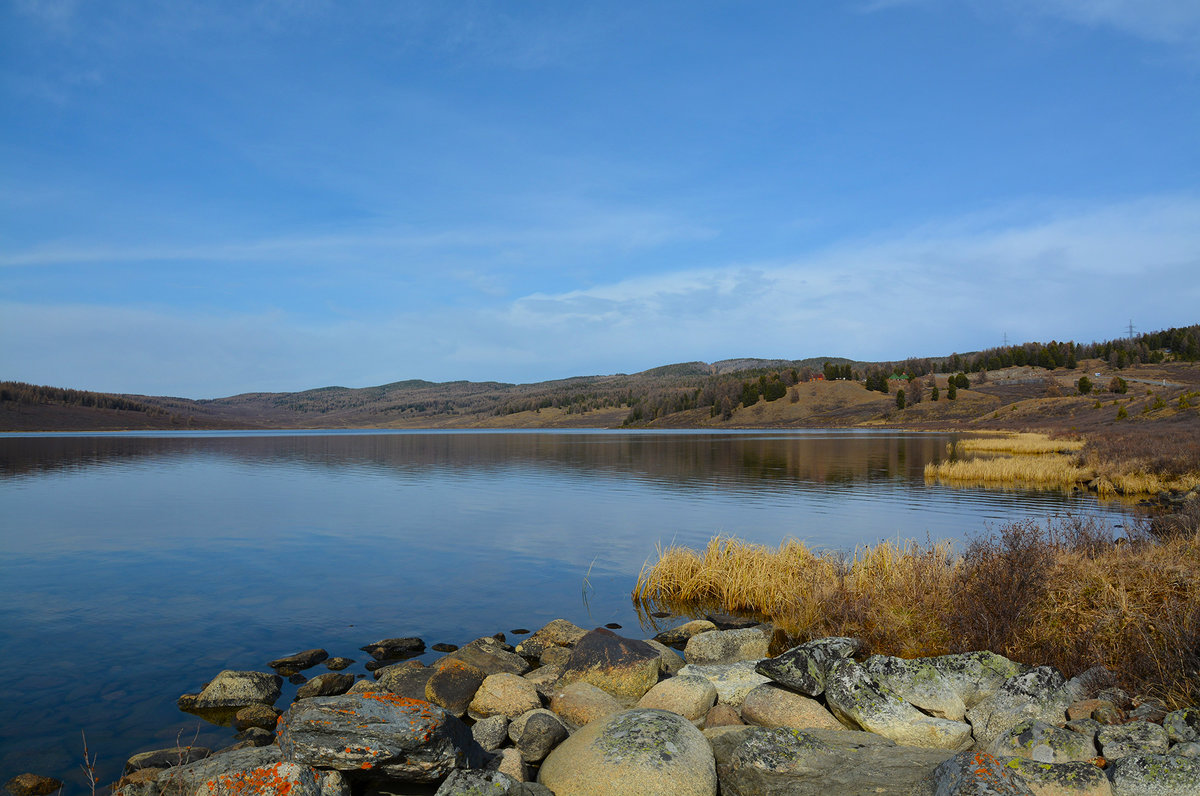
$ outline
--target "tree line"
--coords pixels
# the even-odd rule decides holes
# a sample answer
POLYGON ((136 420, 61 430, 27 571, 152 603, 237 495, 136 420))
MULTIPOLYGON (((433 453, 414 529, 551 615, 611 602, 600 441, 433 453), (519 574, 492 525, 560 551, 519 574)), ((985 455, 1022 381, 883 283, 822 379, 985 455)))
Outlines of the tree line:
POLYGON ((116 410, 141 412, 153 415, 168 415, 163 409, 117 395, 9 381, 0 382, 0 402, 10 402, 29 405, 50 404, 116 410))

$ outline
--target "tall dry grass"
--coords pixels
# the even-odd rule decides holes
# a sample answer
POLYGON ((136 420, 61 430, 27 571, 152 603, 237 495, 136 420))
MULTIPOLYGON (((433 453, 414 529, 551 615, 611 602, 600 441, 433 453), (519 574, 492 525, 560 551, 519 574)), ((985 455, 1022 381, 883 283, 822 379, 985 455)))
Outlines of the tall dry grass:
POLYGON ((715 608, 755 613, 774 622, 798 640, 834 635, 858 635, 876 652, 908 657, 987 649, 1027 663, 1053 665, 1069 675, 1100 663, 1112 670, 1126 688, 1180 707, 1200 701, 1200 528, 1192 522, 1157 540, 1144 531, 1119 541, 1113 530, 1095 521, 1068 517, 1057 521, 1013 523, 972 541, 959 556, 945 543, 887 542, 846 555, 814 552, 795 540, 774 549, 724 537, 712 540, 703 552, 674 546, 660 551, 658 561, 643 568, 632 596, 641 609, 693 612, 715 608))
POLYGON ((1074 452, 1081 450, 1084 446, 1083 440, 1051 438, 1045 434, 1029 432, 1003 432, 996 434, 960 439, 954 444, 959 452, 985 452, 1029 455, 1074 452))
POLYGON ((926 480, 955 485, 1003 485, 1044 487, 1069 489, 1079 483, 1089 481, 1093 476, 1091 470, 1078 465, 1073 457, 1065 454, 1041 453, 952 460, 927 464, 924 471, 926 480))

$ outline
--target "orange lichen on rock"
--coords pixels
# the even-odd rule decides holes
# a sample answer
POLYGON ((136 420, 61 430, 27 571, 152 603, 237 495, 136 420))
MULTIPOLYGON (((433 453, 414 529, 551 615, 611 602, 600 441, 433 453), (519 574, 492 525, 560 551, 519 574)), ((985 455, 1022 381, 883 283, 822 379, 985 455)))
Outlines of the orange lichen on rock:
POLYGON ((219 774, 215 780, 210 780, 205 783, 205 789, 209 792, 220 792, 234 794, 241 796, 258 796, 259 794, 275 796, 289 796, 297 782, 280 773, 280 768, 284 763, 275 764, 229 774, 219 774))

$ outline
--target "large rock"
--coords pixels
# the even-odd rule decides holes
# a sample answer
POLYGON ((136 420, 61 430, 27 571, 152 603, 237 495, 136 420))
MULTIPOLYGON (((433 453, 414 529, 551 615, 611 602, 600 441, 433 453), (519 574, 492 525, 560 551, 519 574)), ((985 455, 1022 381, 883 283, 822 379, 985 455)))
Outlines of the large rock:
POLYGON ((431 782, 446 776, 453 769, 480 765, 482 752, 463 723, 435 705, 384 693, 312 698, 295 703, 283 716, 279 733, 279 745, 288 760, 315 767, 351 772, 367 772, 406 781, 431 782))
POLYGON ((450 653, 438 662, 456 660, 464 662, 488 675, 505 672, 520 675, 529 671, 531 666, 523 657, 515 653, 510 646, 493 637, 482 637, 450 653))
POLYGON ((1143 755, 1164 754, 1168 751, 1169 741, 1167 732, 1162 726, 1144 721, 1133 721, 1125 724, 1102 727, 1096 734, 1096 741, 1102 755, 1110 760, 1133 755, 1143 755))
POLYGON ((731 630, 714 630, 694 635, 687 641, 684 652, 684 657, 688 664, 704 665, 732 663, 749 660, 759 661, 767 656, 770 637, 757 627, 731 630))
POLYGON ((626 706, 610 694, 587 682, 575 682, 556 690, 550 700, 550 709, 556 714, 572 725, 578 727, 583 726, 603 717, 623 710, 626 706))
POLYGON ((556 745, 568 737, 568 729, 555 713, 539 708, 522 715, 513 720, 508 729, 508 737, 512 740, 524 762, 537 763, 544 759, 556 745))
POLYGON ((239 709, 235 714, 233 724, 234 728, 240 731, 255 727, 274 732, 281 711, 273 707, 259 704, 255 704, 239 709))
POLYGON ((913 796, 1037 796, 1016 768, 1005 765, 1007 759, 998 759, 988 753, 963 751, 955 755, 940 765, 921 783, 912 792, 913 796))
POLYGON ((852 657, 860 648, 862 643, 859 639, 847 637, 828 637, 803 643, 777 656, 760 661, 756 668, 758 673, 790 689, 809 696, 818 697, 824 692, 826 672, 833 663, 839 660, 852 657))
POLYGON ((1049 666, 1040 666, 1010 678, 995 692, 968 709, 966 717, 972 726, 977 749, 986 749, 999 737, 1021 722, 1031 719, 1058 726, 1066 721, 1066 708, 1075 701, 1071 693, 1062 686, 1066 684, 1061 674, 1049 666))
POLYGON ((539 784, 519 782, 507 774, 499 771, 475 771, 455 770, 439 787, 434 796, 555 796, 547 788, 539 784))
POLYGON ((377 661, 399 660, 422 654, 425 650, 425 643, 422 639, 415 637, 399 637, 384 639, 367 645, 359 649, 367 652, 377 661))
POLYGON ((273 705, 281 694, 282 679, 279 675, 250 671, 226 671, 221 672, 203 688, 192 704, 192 708, 199 710, 222 708, 244 707, 253 704, 273 705))
POLYGON ((639 640, 625 638, 603 628, 598 628, 584 635, 574 647, 560 679, 563 685, 583 680, 621 699, 636 700, 646 693, 658 680, 661 664, 660 651, 639 640))
POLYGON ((63 786, 62 781, 36 774, 26 772, 15 776, 5 783, 5 789, 13 796, 47 796, 61 790, 63 786))
POLYGON ((477 720, 497 715, 502 715, 510 719, 540 707, 542 703, 534 684, 520 675, 503 672, 485 678, 469 704, 468 713, 471 718, 477 720))
POLYGON ((303 699, 322 696, 331 696, 346 693, 354 684, 355 680, 354 675, 334 672, 328 672, 316 676, 312 678, 298 689, 296 699, 303 699))
POLYGON ((273 660, 267 664, 271 669, 282 669, 294 672, 309 668, 329 658, 327 650, 321 649, 311 649, 273 660))
POLYGON ((676 676, 661 681, 648 691, 637 703, 637 707, 667 710, 681 715, 694 723, 702 721, 717 699, 717 691, 711 682, 705 678, 696 676, 676 676))
POLYGON ((1200 759, 1171 755, 1132 755, 1114 761, 1107 770, 1114 796, 1200 796, 1200 759))
POLYGON ((746 696, 741 709, 741 716, 747 723, 765 727, 809 728, 833 730, 845 730, 844 726, 821 703, 772 683, 766 683, 755 688, 746 696))
POLYGON ((132 776, 126 780, 114 791, 114 796, 194 796, 206 783, 215 781, 218 776, 235 776, 242 772, 248 772, 277 765, 284 762, 279 746, 269 746, 240 749, 215 755, 183 766, 164 769, 154 779, 149 781, 132 776))
POLYGON ((834 663, 827 673, 825 685, 825 699, 832 713, 846 725, 876 733, 903 745, 939 749, 964 750, 972 744, 971 726, 965 723, 928 716, 898 697, 881 689, 860 665, 849 659, 843 659, 834 663))
POLYGON ((654 639, 649 639, 644 642, 658 651, 660 656, 660 668, 661 674, 668 676, 675 676, 686 663, 682 657, 675 650, 664 644, 654 639))
POLYGON ((756 672, 756 666, 761 662, 751 661, 744 661, 732 664, 714 665, 686 665, 679 672, 677 676, 693 675, 703 677, 713 684, 718 694, 718 701, 739 709, 747 694, 759 685, 769 682, 769 678, 756 672))
POLYGON ((532 660, 539 660, 548 647, 573 647, 588 632, 565 619, 555 619, 519 643, 515 650, 516 654, 532 660))
POLYGON ((958 695, 951 681, 926 659, 916 659, 908 660, 891 656, 873 655, 863 662, 863 668, 883 689, 892 693, 930 715, 960 722, 965 718, 966 705, 958 695))
POLYGON ((203 747, 174 747, 133 754, 126 762, 124 768, 124 774, 147 768, 160 769, 186 765, 209 757, 213 753, 210 749, 203 747))
POLYGON ((1018 757, 1045 763, 1089 762, 1097 756, 1097 750, 1091 738, 1083 734, 1056 727, 1034 720, 1027 720, 1015 726, 995 740, 986 751, 997 757, 1018 757))
POLYGON ((650 709, 635 709, 615 714, 586 726, 557 747, 542 764, 537 780, 559 796, 716 796, 717 784, 714 760, 708 741, 689 721, 674 713, 650 709))
POLYGON ((865 732, 752 727, 739 730, 733 729, 711 739, 723 796, 870 796, 883 795, 904 796, 950 755, 949 751, 902 747, 887 739, 865 732))
POLYGON ((990 651, 974 651, 933 657, 912 659, 909 663, 918 667, 929 666, 942 675, 949 686, 968 709, 995 693, 1011 678, 1024 673, 1031 669, 1027 665, 1018 663, 990 651))
POLYGON ((336 796, 349 796, 348 784, 338 772, 319 772, 310 767, 284 761, 252 768, 222 772, 201 783, 193 792, 197 796, 336 796))
POLYGON ((425 683, 425 700, 441 707, 454 716, 460 718, 464 716, 471 702, 486 676, 485 672, 463 661, 456 659, 444 659, 435 664, 434 672, 425 683))
POLYGON ((416 699, 425 699, 425 691, 427 683, 435 672, 434 668, 426 666, 418 660, 386 667, 376 670, 375 675, 382 689, 398 695, 416 699))
POLYGON ((679 626, 662 632, 655 636, 654 640, 668 646, 683 649, 687 643, 692 637, 701 633, 718 630, 717 626, 709 620, 693 620, 679 626))
POLYGON ((1045 763, 1023 758, 999 758, 1005 767, 1018 775, 1036 796, 1112 796, 1111 785, 1103 770, 1089 762, 1045 763))
POLYGON ((501 714, 476 721, 471 727, 472 737, 486 752, 495 752, 508 738, 509 719, 501 714))
POLYGON ((1193 706, 1171 712, 1165 717, 1162 725, 1168 735, 1169 741, 1173 744, 1187 743, 1200 741, 1200 707, 1193 706))

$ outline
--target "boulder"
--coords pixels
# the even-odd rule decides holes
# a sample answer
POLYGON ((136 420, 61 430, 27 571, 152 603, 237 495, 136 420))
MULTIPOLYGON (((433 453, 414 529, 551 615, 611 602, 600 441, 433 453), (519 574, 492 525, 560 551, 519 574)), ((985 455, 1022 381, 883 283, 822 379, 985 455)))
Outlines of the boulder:
POLYGON ((425 644, 422 639, 415 637, 400 637, 384 639, 359 648, 369 654, 377 661, 397 660, 416 656, 422 654, 425 650, 425 644))
POLYGON ((1008 679, 1027 672, 1030 667, 1010 660, 1000 655, 987 651, 976 651, 932 657, 911 659, 909 663, 918 667, 928 666, 941 674, 954 693, 968 709, 995 693, 1008 679))
POLYGON ((426 682, 424 695, 426 700, 443 708, 452 715, 459 718, 465 715, 471 701, 487 675, 481 670, 458 659, 444 659, 435 665, 435 670, 426 682))
POLYGON ((754 727, 728 732, 711 739, 723 796, 872 796, 878 794, 905 795, 950 755, 948 751, 903 747, 877 735, 854 731, 833 731, 754 727))
POLYGON ((1141 720, 1160 724, 1165 718, 1169 711, 1161 701, 1154 699, 1139 698, 1134 700, 1136 704, 1128 714, 1128 718, 1132 720, 1141 720))
POLYGON ((280 712, 277 708, 265 705, 257 704, 248 706, 237 711, 234 717, 233 725, 239 732, 253 727, 274 731, 280 712))
POLYGON ((183 766, 164 769, 150 782, 132 776, 122 780, 122 784, 114 791, 114 796, 194 796, 205 783, 215 781, 218 776, 236 776, 240 773, 273 766, 284 762, 280 749, 276 746, 245 748, 218 754, 183 766))
POLYGON ((670 647, 684 648, 690 638, 701 633, 718 630, 717 626, 709 620, 693 620, 674 628, 661 632, 655 636, 654 640, 670 647))
POLYGON ((717 703, 706 714, 703 725, 704 730, 721 727, 728 727, 745 726, 745 723, 737 710, 724 703, 717 703))
MULTIPOLYGON (((376 693, 388 693, 386 689, 378 682, 371 680, 362 679, 357 681, 346 693, 351 694, 376 693)), ((420 697, 414 697, 410 696, 410 698, 423 698, 423 689, 420 697)), ((401 696, 409 696, 406 693, 401 696)))
POLYGON ((419 661, 414 660, 386 667, 376 670, 375 675, 381 688, 386 691, 410 698, 425 699, 426 685, 436 670, 431 667, 427 667, 419 661))
POLYGON ((473 719, 477 720, 497 715, 502 715, 511 719, 529 711, 541 707, 541 700, 533 683, 519 675, 504 672, 487 676, 480 685, 468 707, 468 715, 473 719))
POLYGON ((346 669, 355 662, 353 659, 342 657, 333 657, 324 662, 326 667, 332 671, 340 671, 346 669))
POLYGON ((1063 729, 1034 720, 1027 720, 1018 724, 992 742, 987 751, 995 757, 1018 757, 1044 763, 1089 762, 1097 756, 1097 751, 1092 739, 1082 734, 1063 729))
POLYGON ((1173 744, 1187 743, 1200 741, 1200 707, 1187 707, 1170 713, 1165 716, 1162 725, 1167 733, 1169 741, 1173 744))
POLYGON ((1106 772, 1112 785, 1114 796, 1200 796, 1200 759, 1171 755, 1148 754, 1127 756, 1112 762, 1106 772))
POLYGON ((1164 754, 1168 751, 1169 741, 1167 732, 1162 726, 1144 721, 1133 721, 1125 724, 1102 727, 1096 734, 1096 743, 1104 757, 1111 760, 1132 755, 1147 755, 1164 754))
POLYGON ((1200 742, 1185 742, 1172 745, 1168 751, 1168 754, 1194 758, 1200 758, 1200 742))
POLYGON ((717 784, 714 760, 708 741, 689 721, 674 713, 651 709, 635 709, 615 714, 586 726, 554 749, 540 767, 538 781, 559 796, 716 796, 717 784))
POLYGON ((840 731, 846 728, 819 702, 773 683, 767 683, 757 687, 746 695, 740 714, 746 723, 765 727, 810 728, 840 731))
POLYGON ((338 772, 319 772, 310 767, 283 761, 252 768, 221 772, 202 782, 193 792, 197 796, 245 796, 249 794, 301 796, 349 796, 349 787, 338 772))
POLYGON ((1015 768, 1006 766, 1004 762, 987 753, 964 751, 955 755, 940 765, 912 792, 914 796, 1037 796, 1015 768))
POLYGON ((1022 758, 999 758, 1006 768, 1016 773, 1036 796, 1112 796, 1112 788, 1103 770, 1089 762, 1070 762, 1053 764, 1022 758))
POLYGON ((568 737, 568 729, 555 713, 539 708, 519 716, 509 725, 508 736, 515 745, 523 761, 530 763, 537 763, 544 759, 556 745, 568 737))
POLYGON ((757 628, 709 631, 692 636, 686 643, 684 657, 687 663, 700 665, 723 664, 749 660, 759 661, 767 656, 770 638, 757 628))
POLYGON ((322 696, 331 696, 346 693, 354 684, 355 680, 354 675, 334 672, 328 672, 316 676, 312 678, 298 689, 296 699, 303 699, 322 696))
POLYGON ((506 774, 517 782, 528 782, 530 778, 528 767, 517 749, 509 747, 499 750, 496 756, 488 764, 488 770, 494 770, 506 774))
POLYGON ((323 649, 311 649, 273 660, 267 664, 271 669, 285 669, 294 672, 309 668, 329 658, 328 652, 323 649))
POLYGON ((930 715, 956 721, 961 721, 965 718, 966 706, 948 677, 926 659, 914 659, 908 660, 891 656, 873 655, 863 662, 863 668, 883 689, 892 693, 930 715))
POLYGON ((660 673, 667 676, 675 676, 686 663, 682 657, 673 649, 664 644, 653 639, 644 640, 646 644, 659 651, 660 661, 660 673))
POLYGON ((554 665, 565 666, 571 655, 571 648, 555 646, 549 646, 544 649, 538 661, 541 666, 554 665))
POLYGON ((606 629, 598 628, 587 634, 577 642, 559 680, 563 685, 580 681, 587 682, 619 698, 637 700, 658 681, 661 659, 659 651, 641 641, 622 637, 606 629))
POLYGON ((995 692, 968 709, 966 717, 972 726, 977 749, 986 749, 1000 736, 1021 722, 1031 718, 1052 725, 1061 725, 1065 720, 1067 707, 1075 701, 1071 693, 1063 688, 1065 681, 1060 673, 1048 666, 1040 666, 1010 678, 995 692))
POLYGON ((213 753, 209 748, 194 746, 187 747, 176 747, 144 752, 132 755, 125 763, 123 773, 128 774, 138 770, 147 768, 162 769, 186 765, 209 757, 213 753))
POLYGON ((564 669, 562 665, 545 665, 521 675, 533 684, 539 695, 548 700, 552 697, 559 680, 564 669))
POLYGON ((555 619, 516 645, 515 652, 523 657, 538 660, 546 649, 550 647, 572 647, 587 634, 585 630, 564 619, 555 619))
POLYGON ((471 728, 472 737, 485 751, 492 752, 498 749, 508 738, 509 719, 502 715, 496 715, 476 721, 471 728))
POLYGON ((432 782, 447 776, 453 769, 481 765, 483 753, 463 723, 435 705, 386 693, 311 698, 294 703, 283 716, 279 733, 279 747, 288 760, 310 766, 350 772, 370 773, 410 782, 432 782))
POLYGON ((493 637, 482 637, 443 657, 438 663, 448 660, 456 660, 464 662, 488 675, 504 672, 520 675, 529 671, 531 666, 523 657, 515 653, 509 645, 493 637))
POLYGON ((965 723, 928 716, 898 697, 881 689, 870 677, 862 667, 849 658, 835 661, 826 674, 825 697, 830 711, 847 726, 876 733, 903 745, 954 750, 964 750, 972 744, 971 726, 965 723))
POLYGON ((46 796, 62 789, 63 785, 62 781, 29 772, 14 776, 4 784, 11 796, 46 796))
POLYGON ((282 679, 279 675, 250 671, 226 671, 221 672, 202 689, 190 707, 195 710, 205 710, 217 708, 243 707, 253 704, 273 705, 281 694, 282 679))
POLYGON ((555 796, 541 784, 520 782, 500 771, 476 771, 456 770, 443 782, 436 792, 435 796, 555 796))
POLYGON ((718 701, 739 709, 747 694, 756 687, 764 683, 769 682, 768 678, 756 672, 755 668, 759 662, 751 661, 744 661, 732 664, 714 665, 686 665, 679 672, 677 676, 693 675, 703 677, 711 682, 718 692, 718 701))
POLYGON ((717 691, 708 679, 692 675, 671 677, 658 683, 645 694, 637 703, 638 708, 651 708, 665 710, 680 714, 694 723, 701 722, 717 701, 717 691))
POLYGON ((760 661, 756 669, 758 673, 794 691, 810 696, 820 696, 824 691, 825 674, 830 665, 840 659, 852 657, 861 647, 860 639, 845 637, 828 637, 803 643, 775 657, 760 661))
POLYGON ((586 725, 597 719, 623 710, 626 706, 610 694, 587 682, 576 682, 560 688, 555 691, 550 701, 550 709, 556 714, 572 725, 578 727, 586 725))

